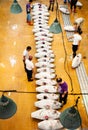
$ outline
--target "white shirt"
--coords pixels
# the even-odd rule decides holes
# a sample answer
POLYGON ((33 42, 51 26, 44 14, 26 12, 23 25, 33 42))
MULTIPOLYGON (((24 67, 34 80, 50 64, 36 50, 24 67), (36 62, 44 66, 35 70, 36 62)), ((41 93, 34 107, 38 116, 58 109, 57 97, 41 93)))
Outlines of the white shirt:
POLYGON ((35 67, 34 66, 33 62, 28 59, 27 58, 25 62, 26 66, 27 71, 28 70, 31 70, 35 67))
POLYGON ((82 38, 79 34, 74 34, 73 37, 73 45, 78 45, 82 38))
POLYGON ((29 52, 25 49, 23 52, 23 57, 24 55, 27 60, 29 57, 29 52))

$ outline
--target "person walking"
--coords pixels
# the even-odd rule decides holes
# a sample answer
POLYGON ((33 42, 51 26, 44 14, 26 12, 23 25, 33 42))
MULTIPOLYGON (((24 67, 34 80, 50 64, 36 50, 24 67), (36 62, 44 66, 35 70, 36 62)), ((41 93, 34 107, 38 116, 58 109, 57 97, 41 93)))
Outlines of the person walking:
POLYGON ((52 10, 53 12, 54 8, 54 4, 55 0, 49 0, 49 6, 48 10, 52 10))
POLYGON ((29 1, 26 5, 26 11, 27 17, 26 20, 27 18, 27 22, 29 25, 33 25, 31 15, 31 2, 29 1))
POLYGON ((29 53, 30 50, 32 49, 31 46, 27 46, 25 50, 23 52, 23 60, 25 72, 26 72, 26 67, 25 60, 28 59, 30 54, 29 53))
POLYGON ((28 81, 33 81, 32 76, 32 75, 34 71, 34 65, 32 61, 33 57, 31 56, 29 56, 28 60, 27 58, 25 62, 26 66, 27 77, 28 81))
POLYGON ((78 25, 75 21, 74 24, 74 29, 78 31, 77 32, 81 35, 83 33, 80 25, 78 25))
POLYGON ((73 54, 73 59, 76 55, 76 53, 80 45, 80 43, 82 39, 82 38, 76 29, 74 32, 74 33, 75 34, 67 39, 72 39, 73 38, 72 48, 73 54))
POLYGON ((57 83, 57 89, 60 95, 59 98, 59 102, 62 103, 62 106, 66 104, 67 103, 68 91, 68 86, 66 82, 61 79, 63 78, 58 78, 56 79, 57 83))
POLYGON ((74 13, 76 13, 76 4, 78 0, 71 0, 70 3, 70 4, 71 13, 73 9, 74 13))

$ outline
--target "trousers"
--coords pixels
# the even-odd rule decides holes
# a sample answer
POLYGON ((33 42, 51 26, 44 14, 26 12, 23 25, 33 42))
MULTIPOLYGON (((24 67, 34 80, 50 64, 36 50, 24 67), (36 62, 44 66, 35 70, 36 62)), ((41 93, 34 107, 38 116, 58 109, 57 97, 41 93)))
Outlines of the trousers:
POLYGON ((78 45, 72 45, 73 57, 73 59, 76 55, 76 51, 78 50, 78 45))

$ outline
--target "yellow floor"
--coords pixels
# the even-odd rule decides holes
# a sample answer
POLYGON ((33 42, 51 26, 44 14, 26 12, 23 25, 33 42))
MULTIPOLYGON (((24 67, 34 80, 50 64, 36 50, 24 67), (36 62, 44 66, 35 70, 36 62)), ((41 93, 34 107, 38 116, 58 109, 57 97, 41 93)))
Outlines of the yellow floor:
MULTIPOLYGON (((29 26, 26 22, 26 15, 25 6, 27 2, 27 0, 19 0, 20 5, 22 6, 23 12, 19 14, 11 14, 10 11, 10 7, 12 3, 12 0, 1 0, 0 3, 0 90, 15 90, 23 92, 35 92, 36 85, 35 83, 35 79, 32 83, 27 81, 26 72, 25 74, 22 58, 23 51, 29 44, 32 48, 31 53, 33 57, 36 51, 35 46, 35 42, 33 32, 32 33, 33 26, 29 26), (11 60, 13 60, 15 64, 11 64, 11 60)), ((32 119, 31 116, 31 112, 32 112, 38 109, 34 106, 34 102, 38 99, 36 99, 36 93, 5 93, 5 95, 14 100, 17 105, 17 110, 16 114, 12 117, 8 119, 4 120, 0 119, 0 130, 38 130, 37 126, 38 120, 32 119)), ((58 34, 54 34, 54 40, 52 44, 52 50, 54 51, 55 57, 55 63, 56 67, 55 68, 57 76, 59 76, 63 78, 68 84, 69 88, 69 93, 71 93, 72 88, 70 80, 64 68, 64 59, 65 55, 63 46, 62 33, 58 34)), ((75 13, 70 14, 71 22, 73 23, 76 18, 80 17, 84 17, 85 21, 82 27, 83 32, 82 37, 83 38, 79 49, 78 52, 82 53, 82 56, 87 58, 82 60, 84 61, 85 66, 87 74, 88 74, 88 43, 87 45, 88 37, 88 19, 87 21, 88 13, 88 1, 86 0, 81 0, 79 1, 83 3, 83 7, 81 9, 77 8, 77 13, 73 14, 75 13)), ((72 80, 73 90, 74 93, 78 93, 80 92, 80 88, 75 69, 72 69, 71 66, 72 61, 70 58, 71 53, 72 55, 71 44, 71 43, 67 41, 67 39, 65 31, 63 29, 64 41, 67 52, 67 60, 66 67, 67 71, 70 75, 72 80)), ((75 101, 76 100, 78 96, 80 96, 80 99, 78 105, 78 109, 80 113, 82 120, 82 127, 88 129, 88 115, 87 115, 81 95, 75 95, 77 96, 69 95, 67 104, 59 111, 63 111, 64 109, 74 105, 75 101)), ((54 8, 54 12, 50 11, 50 13, 49 26, 55 20, 55 16, 56 12, 54 8)), ((64 26, 62 18, 62 14, 60 12, 60 21, 62 28, 62 30, 64 26)), ((48 7, 48 1, 46 0, 42 0, 38 2, 45 3, 48 7)), ((59 4, 63 4, 63 1, 59 0, 58 1, 59 4)), ((34 56, 33 61, 35 64, 36 60, 34 56)), ((35 68, 35 72, 36 74, 36 70, 35 68)), ((2 93, 0 93, 1 97, 2 93)), ((37 2, 37 0, 36 1, 33 2, 37 2)), ((56 4, 55 7, 56 9, 56 4)))

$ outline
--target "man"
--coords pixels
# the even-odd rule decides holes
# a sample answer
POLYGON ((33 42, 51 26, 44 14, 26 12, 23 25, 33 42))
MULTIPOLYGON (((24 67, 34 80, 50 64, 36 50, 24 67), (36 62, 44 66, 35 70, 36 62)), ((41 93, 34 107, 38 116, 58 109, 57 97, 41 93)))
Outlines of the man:
POLYGON ((26 72, 26 69, 25 60, 29 58, 29 51, 31 50, 31 46, 27 46, 25 50, 23 52, 23 58, 24 68, 26 72))
POLYGON ((50 10, 51 9, 53 11, 54 8, 54 2, 55 2, 55 0, 49 0, 49 7, 48 10, 50 10), (51 8, 52 8, 52 9, 51 8))
POLYGON ((27 22, 29 25, 33 25, 32 23, 31 12, 30 14, 31 10, 32 7, 31 6, 31 1, 29 1, 26 5, 26 10, 27 18, 27 22))
POLYGON ((31 2, 29 1, 26 5, 26 13, 30 12, 31 10, 31 2))
POLYGON ((59 100, 60 104, 61 102, 63 106, 64 105, 67 103, 68 91, 68 86, 66 82, 61 79, 63 78, 58 78, 56 79, 57 83, 57 89, 60 95, 59 100))
POLYGON ((27 77, 28 81, 33 81, 32 77, 34 66, 34 65, 32 61, 33 57, 31 56, 29 56, 29 58, 25 60, 26 67, 27 77))
POLYGON ((77 32, 81 35, 82 34, 82 30, 80 25, 76 22, 74 22, 74 26, 73 26, 76 31, 77 29, 77 32))
POLYGON ((76 51, 78 50, 80 43, 82 39, 83 38, 79 35, 77 30, 75 30, 74 33, 75 34, 67 39, 72 39, 73 38, 72 48, 73 54, 73 59, 76 55, 76 51))
POLYGON ((76 13, 76 4, 78 0, 71 0, 70 3, 71 13, 73 8, 74 13, 76 13))

